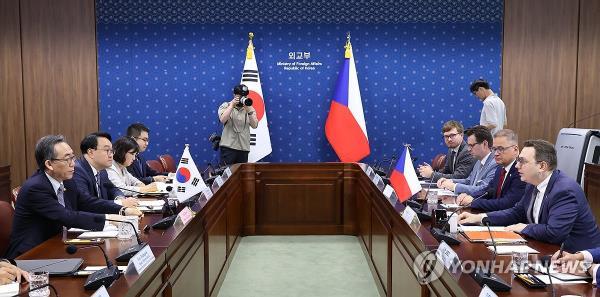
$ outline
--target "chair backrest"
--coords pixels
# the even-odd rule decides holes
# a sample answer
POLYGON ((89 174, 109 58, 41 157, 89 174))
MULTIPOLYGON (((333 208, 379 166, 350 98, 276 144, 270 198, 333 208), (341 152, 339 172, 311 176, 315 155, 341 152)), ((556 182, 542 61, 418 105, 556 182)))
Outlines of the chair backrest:
POLYGON ((164 154, 166 155, 160 155, 159 158, 165 171, 175 173, 176 169, 177 169, 175 163, 175 162, 172 156, 168 154, 164 154))
POLYGON ((431 167, 432 165, 433 170, 438 171, 443 169, 445 165, 445 161, 446 155, 444 154, 437 154, 432 160, 431 167))
POLYGON ((14 210, 15 205, 16 207, 16 203, 19 191, 20 191, 21 186, 17 186, 11 190, 11 202, 14 210))
POLYGON ((147 160, 146 162, 148 166, 149 167, 155 171, 161 173, 163 173, 165 170, 161 162, 157 160, 147 160))
POLYGON ((13 206, 9 203, 5 201, 0 201, 0 255, 4 255, 7 251, 10 239, 10 235, 12 230, 12 227, 14 212, 13 206))

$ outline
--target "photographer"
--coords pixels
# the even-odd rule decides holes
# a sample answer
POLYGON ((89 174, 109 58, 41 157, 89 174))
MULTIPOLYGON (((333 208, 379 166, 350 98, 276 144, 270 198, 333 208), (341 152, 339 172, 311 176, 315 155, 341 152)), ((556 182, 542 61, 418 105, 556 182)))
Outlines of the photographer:
POLYGON ((249 91, 246 85, 241 84, 234 87, 233 91, 234 97, 230 102, 225 102, 221 104, 218 110, 219 120, 224 126, 220 142, 220 162, 225 164, 244 163, 248 161, 248 154, 250 150, 250 127, 257 128, 258 124, 258 120, 255 109, 252 106, 252 100, 248 98, 249 91))

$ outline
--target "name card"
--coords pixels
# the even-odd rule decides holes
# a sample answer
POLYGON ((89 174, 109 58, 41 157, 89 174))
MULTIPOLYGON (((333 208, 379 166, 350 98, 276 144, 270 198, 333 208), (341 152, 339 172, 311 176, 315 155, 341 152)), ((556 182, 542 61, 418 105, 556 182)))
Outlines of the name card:
POLYGON ((131 258, 129 262, 127 267, 126 272, 133 273, 137 272, 137 274, 141 275, 145 269, 151 265, 155 259, 155 257, 149 245, 145 245, 142 249, 131 258))
POLYGON ((384 196, 389 199, 390 199, 395 192, 393 188, 389 185, 386 185, 383 191, 384 196))
POLYGON ((402 218, 407 222, 412 230, 413 230, 416 234, 421 226, 421 223, 415 211, 411 208, 407 206, 404 210, 402 214, 402 218))
POLYGON ((203 196, 208 201, 213 195, 213 193, 209 187, 204 187, 201 192, 201 196, 203 196))
POLYGON ((93 295, 90 296, 92 297, 110 297, 105 286, 103 285, 97 290, 96 291, 93 295))
POLYGON ((497 293, 496 295, 487 285, 484 285, 479 295, 479 297, 497 297, 497 293))
POLYGON ((366 173, 369 177, 370 178, 372 179, 374 176, 375 175, 376 175, 372 168, 369 166, 368 165, 366 172, 366 173))
POLYGON ((452 273, 456 273, 460 271, 460 261, 458 256, 450 246, 446 243, 443 240, 436 251, 436 256, 444 265, 447 270, 452 273))
POLYGON ((222 177, 223 176, 219 176, 215 178, 214 183, 216 183, 219 188, 223 185, 224 181, 222 177))
POLYGON ((223 175, 225 179, 229 178, 232 174, 232 172, 230 168, 228 166, 224 171, 223 175))
POLYGON ((381 177, 381 176, 378 175, 378 174, 374 174, 376 175, 372 178, 373 183, 377 184, 376 185, 380 183, 383 183, 383 181, 381 177))
POLYGON ((186 225, 191 221, 195 214, 189 207, 186 207, 180 211, 177 216, 176 221, 175 223, 179 223, 185 225, 186 225))

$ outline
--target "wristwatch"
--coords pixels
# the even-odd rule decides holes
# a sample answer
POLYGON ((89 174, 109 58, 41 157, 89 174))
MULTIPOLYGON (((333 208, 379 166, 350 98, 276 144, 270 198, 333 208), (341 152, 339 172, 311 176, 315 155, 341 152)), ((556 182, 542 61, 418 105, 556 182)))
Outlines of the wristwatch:
POLYGON ((588 276, 592 277, 592 275, 589 271, 593 264, 593 262, 584 260, 580 262, 581 267, 583 268, 585 272, 588 276))

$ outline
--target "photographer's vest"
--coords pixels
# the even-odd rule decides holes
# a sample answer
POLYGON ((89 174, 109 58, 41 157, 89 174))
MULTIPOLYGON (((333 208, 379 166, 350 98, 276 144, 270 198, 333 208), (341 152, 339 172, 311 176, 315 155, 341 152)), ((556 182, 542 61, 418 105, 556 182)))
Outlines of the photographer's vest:
MULTIPOLYGON (((244 108, 233 107, 228 120, 224 125, 223 131, 221 136, 220 145, 226 147, 233 149, 245 151, 250 151, 250 126, 249 117, 244 108)), ((218 111, 219 117, 224 113, 230 102, 225 102, 220 106, 218 111)))

